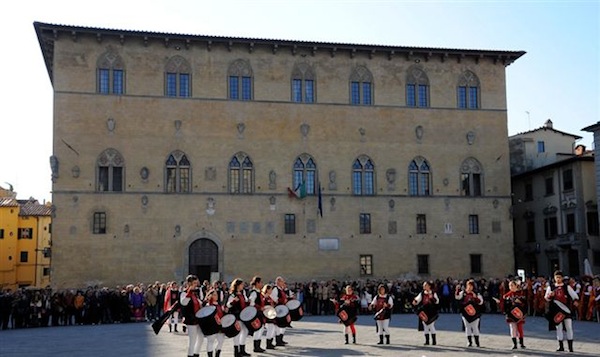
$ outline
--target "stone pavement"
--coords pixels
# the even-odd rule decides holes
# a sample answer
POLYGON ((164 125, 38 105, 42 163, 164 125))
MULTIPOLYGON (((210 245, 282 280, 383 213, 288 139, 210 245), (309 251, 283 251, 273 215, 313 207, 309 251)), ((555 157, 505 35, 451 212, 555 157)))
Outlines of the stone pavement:
MULTIPOLYGON (((247 350, 254 356, 313 356, 318 357, 359 356, 415 356, 420 357, 443 356, 556 356, 564 354, 571 356, 600 356, 600 323, 574 321, 575 339, 575 353, 560 353, 554 352, 557 347, 554 331, 548 331, 546 319, 539 317, 528 317, 525 327, 525 344, 528 349, 511 351, 512 342, 508 334, 508 327, 502 315, 484 315, 482 319, 481 348, 467 348, 465 334, 461 331, 460 316, 453 314, 442 314, 436 323, 438 346, 423 346, 423 334, 416 329, 417 324, 416 315, 394 315, 391 319, 391 345, 377 345, 374 323, 370 315, 360 315, 357 324, 357 345, 345 345, 341 327, 334 316, 305 316, 302 320, 293 323, 293 328, 289 329, 285 338, 290 344, 286 347, 260 354, 252 353, 252 341, 246 342, 247 350)), ((179 328, 179 333, 169 333, 166 327, 156 336, 148 322, 110 325, 55 327, 0 331, 0 357, 79 356, 102 357, 123 356, 182 357, 187 356, 187 337, 179 328)), ((232 341, 226 339, 222 356, 233 356, 232 341)), ((201 356, 206 356, 204 343, 201 356)))

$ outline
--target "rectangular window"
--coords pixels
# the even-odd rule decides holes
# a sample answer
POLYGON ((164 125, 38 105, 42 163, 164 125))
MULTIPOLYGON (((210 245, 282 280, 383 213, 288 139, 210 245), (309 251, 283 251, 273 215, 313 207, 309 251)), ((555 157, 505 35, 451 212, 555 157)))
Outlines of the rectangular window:
POLYGON ((537 141, 537 152, 540 153, 544 153, 545 151, 545 142, 543 141, 537 141))
POLYGON ((406 89, 407 93, 406 94, 406 105, 410 107, 412 107, 416 106, 416 89, 414 84, 407 84, 406 89))
POLYGON ((365 183, 364 194, 367 195, 374 195, 374 176, 373 172, 364 172, 364 179, 365 183))
POLYGON ((109 173, 109 167, 105 166, 100 166, 102 167, 98 167, 98 191, 108 191, 109 189, 109 180, 108 175, 109 177, 108 171, 109 173))
POLYGON ((4 229, 0 229, 0 239, 3 239, 4 237, 4 229))
POLYGON ((252 99, 252 84, 251 77, 242 77, 242 100, 243 100, 247 101, 252 99))
POLYGON ((351 104, 354 105, 359 105, 360 103, 360 83, 358 82, 351 82, 351 104))
POLYGON ((20 262, 23 263, 27 263, 28 261, 28 252, 26 251, 21 251, 20 254, 20 262))
POLYGON ((176 74, 174 73, 167 73, 166 77, 167 81, 166 88, 166 95, 170 97, 174 97, 177 95, 176 88, 177 90, 176 81, 176 74))
POLYGON ((367 213, 361 213, 359 217, 360 222, 359 223, 359 230, 360 234, 370 234, 371 232, 371 215, 367 213))
POLYGON ((526 223, 527 236, 526 239, 527 242, 534 242, 536 241, 535 230, 535 221, 533 220, 528 220, 526 223))
POLYGON ((123 186, 122 188, 123 180, 123 168, 121 167, 112 167, 112 171, 113 175, 112 180, 112 191, 115 192, 119 192, 123 191, 123 186))
POLYGON ((566 215, 566 233, 575 233, 576 229, 576 227, 575 214, 571 213, 566 215))
POLYGON ((467 88, 463 86, 459 86, 461 87, 458 87, 458 108, 465 109, 467 108, 467 88))
POLYGON ((471 274, 482 274, 482 258, 481 254, 470 254, 470 256, 471 274))
POLYGON ((418 274, 422 274, 426 275, 429 274, 429 255, 417 255, 418 274))
POLYGON ((426 234, 427 232, 426 219, 426 215, 424 214, 417 214, 416 223, 416 233, 419 234, 426 234))
POLYGON ((600 250, 594 250, 592 251, 593 257, 593 262, 594 266, 599 266, 600 268, 600 250))
POLYGON ((106 213, 104 212, 95 212, 93 216, 93 234, 106 234, 106 213))
POLYGON ((50 274, 50 268, 48 267, 44 267, 43 270, 43 276, 49 276, 50 274))
POLYGON ((295 214, 285 214, 284 221, 284 233, 287 234, 295 234, 296 232, 296 225, 295 214))
POLYGON ((19 228, 18 231, 18 239, 33 239, 33 228, 19 228))
POLYGON ((230 193, 239 193, 239 187, 240 173, 239 168, 232 168, 234 169, 230 169, 229 173, 230 173, 229 179, 230 185, 230 193))
POLYGON ((525 201, 532 201, 533 199, 533 186, 531 182, 527 182, 526 184, 525 182, 525 201))
POLYGON ((573 188, 573 173, 571 169, 568 169, 563 171, 563 190, 567 191, 568 190, 572 190, 573 188))
POLYGON ((372 90, 371 83, 369 82, 363 82, 362 84, 363 90, 363 94, 362 92, 363 98, 363 104, 366 105, 371 105, 372 103, 372 90))
POLYGON ((167 179, 166 186, 166 192, 176 192, 176 168, 167 168, 166 171, 166 181, 167 179))
POLYGON ((190 192, 190 172, 189 168, 181 168, 179 169, 180 175, 180 185, 179 192, 186 193, 186 192, 190 192))
POLYGON ((478 107, 478 87, 469 87, 469 109, 477 109, 478 107))
POLYGON ((420 176, 420 195, 427 196, 430 194, 429 186, 429 173, 421 173, 420 176))
POLYGON ((557 218, 555 217, 549 217, 544 219, 544 235, 547 240, 556 238, 558 232, 557 227, 557 218))
POLYGON ((599 223, 598 212, 591 211, 586 213, 587 217, 587 230, 589 235, 595 236, 599 236, 600 234, 600 228, 599 223))
POLYGON ((305 102, 308 103, 313 103, 315 102, 314 93, 314 81, 312 80, 305 80, 305 102))
POLYGON ((110 73, 108 69, 99 69, 98 72, 98 92, 102 94, 109 94, 110 90, 109 85, 109 73, 110 73))
POLYGON ((472 174, 473 179, 472 186, 473 190, 472 195, 477 197, 482 196, 481 179, 481 174, 472 174))
POLYGON ((472 234, 479 234, 479 228, 478 215, 469 215, 469 233, 472 234))
POLYGON ((553 177, 547 177, 545 180, 545 195, 548 196, 552 195, 554 194, 553 177))
POLYGON ((252 170, 250 169, 243 169, 242 174, 242 193, 251 193, 252 191, 252 170))
POLYGON ((360 171, 356 171, 354 172, 353 173, 353 191, 354 195, 362 195, 362 175, 360 171))
POLYGON ((120 95, 124 93, 124 74, 123 70, 113 70, 113 94, 117 94, 120 95))
POLYGON ((373 273, 372 259, 372 255, 360 255, 360 275, 363 276, 371 276, 373 273))
POLYGON ((294 79, 292 82, 292 100, 295 102, 302 102, 302 80, 300 79, 294 79))
POLYGON ((230 76, 229 79, 229 99, 233 99, 235 100, 239 99, 239 80, 237 76, 230 76))
POLYGON ((180 73, 180 86, 179 84, 180 89, 179 96, 182 97, 190 97, 190 75, 186 73, 182 73, 181 75, 180 73))
POLYGON ((428 107, 428 86, 424 85, 419 85, 418 88, 418 95, 419 107, 428 107))

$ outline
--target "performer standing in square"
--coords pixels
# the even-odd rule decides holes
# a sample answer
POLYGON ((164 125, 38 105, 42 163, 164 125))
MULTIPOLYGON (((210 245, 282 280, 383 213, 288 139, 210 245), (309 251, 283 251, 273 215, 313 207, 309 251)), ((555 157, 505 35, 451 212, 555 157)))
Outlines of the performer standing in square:
POLYGON ((517 338, 522 349, 526 348, 524 344, 524 331, 523 327, 525 320, 527 306, 526 305, 526 297, 524 293, 520 288, 518 281, 512 279, 509 283, 509 291, 501 298, 503 299, 499 301, 501 309, 506 314, 506 321, 509 325, 513 345, 512 349, 517 349, 517 338))
MULTIPOLYGON (((271 297, 274 302, 278 305, 284 305, 288 302, 288 297, 286 291, 286 286, 284 278, 280 276, 278 276, 275 281, 276 285, 272 290, 271 297)), ((288 343, 282 340, 287 329, 284 327, 275 326, 276 334, 276 346, 284 346, 288 343)))
POLYGON ((182 306, 182 313, 187 329, 189 343, 188 348, 188 357, 198 357, 203 343, 204 336, 200 328, 196 314, 201 309, 202 291, 200 290, 198 277, 194 275, 190 275, 186 278, 187 288, 181 292, 180 298, 180 302, 182 306))
MULTIPOLYGON (((271 319, 265 318, 266 340, 266 348, 267 350, 271 349, 275 349, 275 345, 273 343, 273 339, 275 335, 276 328, 275 321, 271 319)), ((272 284, 265 284, 262 289, 262 294, 265 301, 265 306, 268 305, 275 307, 276 305, 271 296, 273 288, 272 284)))
POLYGON ((419 330, 424 331, 425 341, 424 345, 430 345, 430 335, 431 337, 431 345, 437 345, 436 336, 435 321, 439 315, 438 314, 439 298, 436 292, 432 291, 431 283, 427 282, 423 282, 423 291, 415 297, 412 303, 413 305, 418 306, 419 326, 419 330))
POLYGON ((359 308, 360 302, 359 296, 355 294, 352 286, 348 284, 345 288, 345 292, 340 297, 340 301, 334 300, 334 302, 336 309, 336 313, 340 320, 344 325, 345 344, 349 344, 349 333, 352 332, 352 343, 356 344, 356 332, 355 323, 357 319, 356 315, 359 308))
POLYGON ((378 294, 372 301, 370 305, 370 309, 376 311, 374 318, 376 320, 377 332, 379 336, 379 340, 378 344, 383 344, 385 335, 386 344, 390 344, 389 321, 390 323, 392 309, 394 304, 392 296, 388 292, 387 285, 381 283, 378 287, 378 294))
POLYGON ((467 346, 472 347, 473 338, 477 347, 480 347, 479 335, 480 331, 479 327, 480 325, 481 307, 483 304, 483 300, 482 296, 474 291, 475 284, 474 280, 471 279, 467 281, 463 290, 460 285, 457 285, 455 295, 455 299, 459 301, 460 306, 461 316, 464 326, 468 342, 467 346))
MULTIPOLYGON (((173 282, 169 283, 165 293, 163 308, 164 311, 170 311, 173 306, 179 301, 180 292, 178 288, 177 282, 173 281, 173 282)), ((177 328, 179 317, 179 307, 173 311, 168 321, 169 332, 173 332, 173 324, 174 326, 174 332, 178 332, 177 328)))
POLYGON ((549 315, 551 321, 550 329, 555 328, 557 339, 559 343, 559 347, 556 351, 564 351, 564 338, 563 327, 566 331, 566 335, 569 351, 573 353, 573 337, 572 316, 571 312, 568 308, 573 301, 575 307, 577 307, 579 298, 571 286, 563 282, 563 275, 562 271, 558 270, 554 272, 554 284, 549 285, 546 290, 545 299, 550 302, 549 315))
MULTIPOLYGON (((244 283, 242 279, 237 278, 232 281, 230 288, 230 294, 226 305, 230 313, 235 315, 237 320, 240 320, 240 313, 247 305, 247 299, 244 290, 244 283)), ((240 333, 233 338, 234 348, 234 356, 237 357, 250 356, 250 354, 246 353, 245 348, 246 339, 248 335, 248 330, 244 323, 240 323, 240 333)))
POLYGON ((265 305, 265 300, 261 292, 263 285, 261 277, 256 276, 252 279, 250 284, 252 288, 249 295, 249 305, 255 307, 257 310, 257 314, 261 317, 263 324, 258 330, 254 331, 253 335, 253 339, 254 347, 253 351, 259 353, 265 352, 265 350, 260 347, 262 335, 265 327, 265 320, 262 311, 265 305))
MULTIPOLYGON (((208 357, 213 357, 213 351, 215 357, 220 357, 221 352, 224 340, 224 335, 220 330, 219 332, 206 336, 207 340, 207 351, 208 357)), ((206 306, 214 306, 216 309, 216 319, 220 321, 224 314, 222 307, 219 303, 219 298, 218 291, 212 287, 207 293, 206 298, 206 306)))

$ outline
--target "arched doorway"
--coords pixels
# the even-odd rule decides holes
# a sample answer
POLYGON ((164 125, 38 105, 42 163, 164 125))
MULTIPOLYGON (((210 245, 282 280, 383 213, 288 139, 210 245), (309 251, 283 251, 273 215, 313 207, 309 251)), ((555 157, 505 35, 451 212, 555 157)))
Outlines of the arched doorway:
POLYGON ((192 274, 197 275, 200 281, 206 280, 210 280, 211 276, 211 272, 218 272, 219 268, 218 261, 218 246, 210 239, 203 238, 195 241, 189 246, 189 273, 192 274))

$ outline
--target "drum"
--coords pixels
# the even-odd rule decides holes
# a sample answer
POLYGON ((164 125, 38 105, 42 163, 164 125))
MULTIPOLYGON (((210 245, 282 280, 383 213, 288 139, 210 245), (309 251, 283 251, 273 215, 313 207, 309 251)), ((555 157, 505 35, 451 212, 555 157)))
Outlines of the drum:
POLYGON ((299 321, 303 316, 303 309, 300 301, 298 300, 289 300, 286 304, 289 310, 290 317, 292 321, 299 321))
POLYGON ((506 314, 508 320, 509 320, 513 322, 518 322, 524 320, 525 316, 524 312, 520 306, 515 305, 511 307, 510 307, 506 314))
POLYGON ((252 306, 246 306, 240 313, 240 319, 248 329, 249 335, 261 328, 263 323, 256 308, 252 306))
POLYGON ((341 322, 346 326, 348 326, 356 322, 357 318, 356 313, 356 309, 347 305, 341 305, 337 313, 337 315, 341 322))
POLYGON ((439 316, 437 307, 433 304, 429 304, 422 306, 418 311, 418 315, 420 320, 424 322, 427 326, 435 321, 436 321, 439 316))
POLYGON ((462 315, 469 323, 474 321, 480 317, 481 313, 479 312, 479 308, 472 301, 461 307, 461 313, 462 315))
POLYGON ((266 305, 263 310, 263 314, 267 323, 275 323, 275 319, 277 315, 276 309, 272 306, 270 305, 266 305))
POLYGON ((549 311, 547 316, 548 320, 556 325, 560 324, 564 319, 571 316, 571 311, 566 305, 561 302, 557 300, 553 300, 549 307, 549 311))
POLYGON ((278 305, 275 307, 276 313, 275 323, 278 327, 282 328, 289 327, 291 322, 291 318, 289 312, 289 308, 285 305, 278 305))
POLYGON ((241 327, 239 322, 233 314, 225 314, 221 319, 221 331, 226 337, 231 338, 237 336, 241 330, 241 327))
POLYGON ((205 336, 213 335, 219 331, 221 327, 221 321, 217 314, 217 307, 210 305, 202 308, 196 313, 196 317, 198 318, 199 324, 202 331, 205 336))

